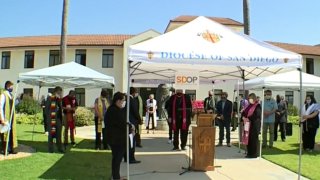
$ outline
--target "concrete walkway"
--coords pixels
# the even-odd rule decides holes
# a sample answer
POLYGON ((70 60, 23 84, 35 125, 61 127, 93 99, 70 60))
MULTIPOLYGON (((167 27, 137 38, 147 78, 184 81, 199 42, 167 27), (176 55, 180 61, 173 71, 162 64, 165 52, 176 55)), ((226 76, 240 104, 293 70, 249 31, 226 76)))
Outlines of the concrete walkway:
MULTIPOLYGON (((167 143, 167 138, 168 136, 166 131, 156 131, 155 134, 147 134, 145 130, 142 133, 142 142, 143 148, 136 148, 136 159, 142 161, 142 163, 130 165, 130 179, 137 180, 170 180, 172 179, 177 180, 181 179, 186 180, 188 179, 193 180, 211 179, 226 180, 273 180, 291 180, 299 178, 297 174, 263 159, 246 159, 243 151, 240 153, 238 148, 234 146, 230 147, 224 146, 220 147, 216 147, 216 151, 215 153, 216 157, 214 162, 215 170, 206 172, 188 172, 182 175, 178 175, 183 171, 181 167, 188 167, 188 159, 189 151, 171 151, 173 145, 167 143)), ((94 127, 92 126, 77 128, 77 137, 90 139, 94 139, 94 127)), ((127 171, 126 167, 126 163, 122 163, 121 168, 121 175, 125 176, 127 171)), ((232 132, 232 142, 237 141, 237 132, 232 132)), ((218 128, 216 132, 218 133, 218 128)))

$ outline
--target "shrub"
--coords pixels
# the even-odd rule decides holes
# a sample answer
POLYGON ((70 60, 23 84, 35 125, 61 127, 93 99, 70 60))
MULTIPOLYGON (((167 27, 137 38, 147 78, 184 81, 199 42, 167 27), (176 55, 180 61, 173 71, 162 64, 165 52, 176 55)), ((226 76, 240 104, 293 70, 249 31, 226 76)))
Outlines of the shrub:
POLYGON ((298 114, 298 108, 295 106, 291 104, 289 104, 288 107, 288 115, 291 116, 297 116, 298 114))
POLYGON ((21 113, 17 113, 16 116, 16 122, 19 124, 34 124, 34 123, 38 125, 39 124, 43 124, 43 118, 42 113, 38 113, 34 115, 32 115, 21 113))
POLYGON ((298 116, 288 116, 288 122, 294 124, 294 125, 298 125, 299 123, 300 117, 298 116))
POLYGON ((41 106, 40 106, 38 101, 29 96, 24 96, 23 100, 16 106, 16 111, 19 113, 25 114, 32 115, 36 114, 42 111, 42 110, 41 106))
POLYGON ((78 107, 75 114, 76 116, 76 126, 82 126, 93 125, 94 123, 94 114, 90 109, 83 107, 78 107))

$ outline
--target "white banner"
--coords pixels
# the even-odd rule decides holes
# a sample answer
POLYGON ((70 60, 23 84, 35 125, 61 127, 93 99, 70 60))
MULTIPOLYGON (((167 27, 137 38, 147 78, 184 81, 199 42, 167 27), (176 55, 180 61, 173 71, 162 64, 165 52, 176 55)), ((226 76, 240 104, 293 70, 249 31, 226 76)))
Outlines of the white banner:
POLYGON ((200 80, 199 76, 199 72, 176 72, 175 75, 175 88, 186 89, 197 89, 199 88, 200 80))

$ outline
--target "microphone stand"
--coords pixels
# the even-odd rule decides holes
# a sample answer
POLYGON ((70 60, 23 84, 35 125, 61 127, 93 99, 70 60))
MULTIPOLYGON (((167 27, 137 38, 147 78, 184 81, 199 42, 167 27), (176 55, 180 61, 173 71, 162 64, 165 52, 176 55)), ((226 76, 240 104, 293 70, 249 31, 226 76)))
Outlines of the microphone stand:
MULTIPOLYGON (((190 137, 188 137, 189 150, 188 151, 188 167, 182 167, 183 170, 185 170, 178 174, 181 175, 182 175, 188 172, 189 172, 193 171, 191 165, 191 144, 190 137)), ((190 129, 188 132, 189 136, 190 135, 192 134, 190 129)))

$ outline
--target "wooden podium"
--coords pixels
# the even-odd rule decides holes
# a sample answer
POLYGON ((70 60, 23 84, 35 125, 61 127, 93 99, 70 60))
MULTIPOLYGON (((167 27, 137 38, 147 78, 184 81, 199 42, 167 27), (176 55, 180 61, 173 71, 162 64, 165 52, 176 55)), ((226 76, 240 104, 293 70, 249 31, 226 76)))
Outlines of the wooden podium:
POLYGON ((211 127, 214 122, 214 115, 212 114, 206 114, 204 115, 200 115, 198 118, 197 123, 198 127, 192 127, 192 147, 193 151, 192 156, 192 168, 193 170, 204 171, 213 171, 214 169, 214 164, 213 159, 214 161, 215 145, 215 127, 211 127))

